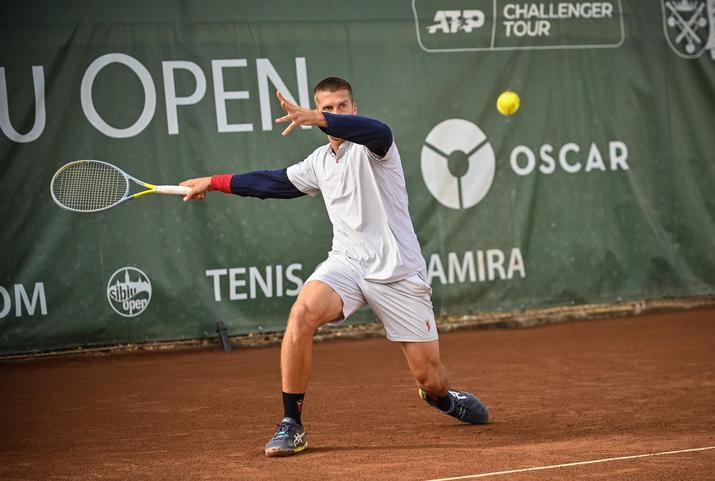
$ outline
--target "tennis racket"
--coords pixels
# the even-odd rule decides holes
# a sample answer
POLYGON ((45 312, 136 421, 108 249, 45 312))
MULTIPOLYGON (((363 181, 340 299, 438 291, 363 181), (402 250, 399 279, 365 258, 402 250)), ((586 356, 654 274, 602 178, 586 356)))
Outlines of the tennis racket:
POLYGON ((54 175, 51 181, 50 190, 54 202, 63 209, 75 212, 86 213, 103 211, 119 205, 130 200, 154 194, 163 194, 184 196, 192 190, 188 187, 171 185, 155 185, 144 182, 131 176, 116 166, 105 162, 94 160, 78 160, 62 166, 54 175), (133 194, 129 194, 130 180, 147 189, 133 194))

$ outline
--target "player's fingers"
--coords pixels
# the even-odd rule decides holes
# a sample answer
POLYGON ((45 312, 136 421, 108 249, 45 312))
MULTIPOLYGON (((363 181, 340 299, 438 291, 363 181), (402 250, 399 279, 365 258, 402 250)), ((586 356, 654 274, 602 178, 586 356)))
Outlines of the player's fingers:
POLYGON ((189 180, 184 181, 179 184, 181 186, 191 187, 193 191, 191 191, 183 197, 183 201, 187 201, 192 199, 191 198, 193 192, 194 182, 193 184, 193 179, 189 179, 189 180))
POLYGON ((298 125, 297 123, 293 121, 287 128, 283 130, 282 135, 285 136, 287 135, 295 129, 298 125))
POLYGON ((281 106, 285 111, 286 108, 286 100, 282 93, 280 91, 276 90, 276 94, 281 106))
POLYGON ((284 101, 283 100, 280 104, 282 109, 288 113, 290 113, 289 114, 293 112, 298 108, 293 105, 284 101))
POLYGON ((297 106, 288 100, 279 90, 276 91, 278 99, 280 100, 281 106, 284 110, 289 111, 293 110, 297 108, 297 106))
POLYGON ((203 195, 204 195, 199 186, 195 185, 195 183, 190 183, 190 185, 187 185, 193 189, 182 199, 185 201, 191 200, 199 198, 203 195))
POLYGON ((278 123, 284 123, 292 120, 290 115, 285 115, 285 116, 275 119, 275 122, 278 123))

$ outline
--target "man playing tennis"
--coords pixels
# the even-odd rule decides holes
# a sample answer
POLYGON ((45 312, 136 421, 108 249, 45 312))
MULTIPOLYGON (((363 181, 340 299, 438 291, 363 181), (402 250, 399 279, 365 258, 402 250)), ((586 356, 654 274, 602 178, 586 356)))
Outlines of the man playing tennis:
POLYGON ((286 115, 275 120, 279 123, 290 123, 283 132, 285 136, 300 125, 316 125, 328 135, 328 144, 318 148, 303 161, 284 169, 233 175, 227 174, 188 180, 180 184, 192 188, 185 200, 204 198, 206 192, 213 190, 261 198, 286 198, 322 194, 334 232, 332 248, 327 258, 307 280, 291 310, 281 348, 281 363, 284 416, 274 435, 264 448, 266 456, 287 456, 305 450, 307 443, 301 417, 304 396, 312 369, 312 337, 320 325, 343 320, 367 303, 381 320, 389 340, 399 343, 411 372, 419 387, 419 395, 432 406, 466 423, 479 424, 490 422, 490 414, 480 400, 470 393, 451 389, 448 374, 440 360, 438 336, 430 295, 432 291, 426 280, 426 268, 408 210, 408 199, 400 156, 389 127, 381 122, 358 115, 350 84, 342 78, 328 77, 314 88, 315 111, 290 103, 279 91, 277 95, 286 115))

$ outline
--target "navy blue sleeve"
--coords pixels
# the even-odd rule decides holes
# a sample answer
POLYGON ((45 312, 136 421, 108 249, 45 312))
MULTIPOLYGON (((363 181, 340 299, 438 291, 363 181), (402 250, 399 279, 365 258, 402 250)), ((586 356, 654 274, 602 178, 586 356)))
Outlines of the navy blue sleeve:
POLYGON ((338 115, 322 112, 328 125, 327 128, 320 127, 326 134, 366 146, 372 152, 380 157, 384 157, 392 144, 393 138, 390 128, 385 124, 377 120, 361 116, 347 115, 338 115))
POLYGON ((287 175, 287 169, 257 171, 241 174, 237 174, 232 176, 230 184, 231 191, 235 194, 248 197, 255 197, 263 199, 268 198, 275 198, 286 199, 299 197, 306 194, 297 189, 290 181, 287 175))

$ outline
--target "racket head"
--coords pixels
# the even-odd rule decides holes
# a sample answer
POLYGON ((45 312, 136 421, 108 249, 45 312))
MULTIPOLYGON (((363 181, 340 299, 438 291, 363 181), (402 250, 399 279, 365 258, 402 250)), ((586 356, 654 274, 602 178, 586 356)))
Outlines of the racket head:
POLYGON ((95 160, 77 160, 64 165, 53 176, 50 185, 50 192, 55 203, 62 208, 70 211, 84 213, 103 211, 119 204, 128 199, 129 185, 129 179, 126 173, 112 164, 95 160))

